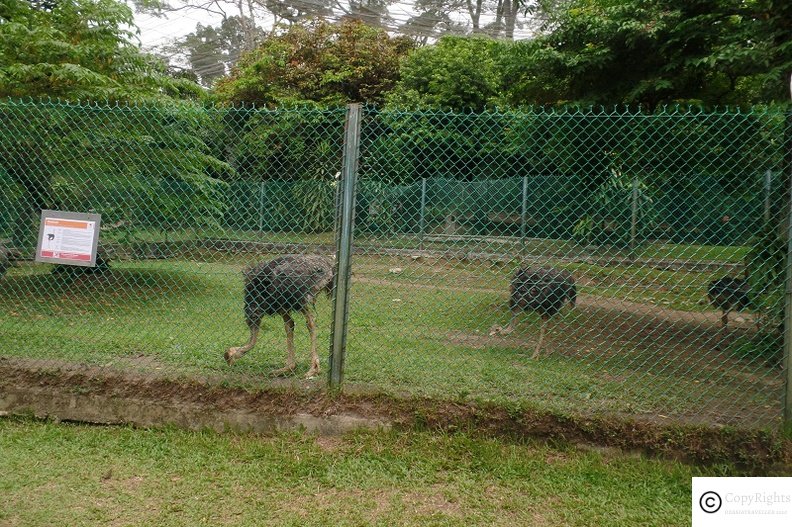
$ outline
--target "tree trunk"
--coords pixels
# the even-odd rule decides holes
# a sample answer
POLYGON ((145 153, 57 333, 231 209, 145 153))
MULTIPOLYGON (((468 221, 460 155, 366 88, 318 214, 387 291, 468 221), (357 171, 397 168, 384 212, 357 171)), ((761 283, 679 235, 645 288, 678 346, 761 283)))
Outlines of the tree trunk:
POLYGON ((255 32, 256 26, 254 9, 252 0, 247 0, 248 14, 248 22, 246 25, 246 51, 250 51, 254 48, 256 44, 255 39, 255 32))
POLYGON ((12 244, 16 247, 23 250, 32 248, 36 245, 39 220, 41 210, 46 209, 56 208, 52 195, 52 187, 51 176, 55 170, 49 163, 41 162, 46 154, 37 147, 31 146, 25 153, 11 156, 6 161, 7 170, 17 182, 23 190, 15 227, 12 232, 12 244))
POLYGON ((494 24, 494 29, 493 33, 496 35, 499 35, 503 26, 504 8, 504 3, 509 0, 498 0, 496 11, 496 18, 494 24))
POLYGON ((480 32, 480 17, 482 9, 483 0, 476 0, 475 7, 471 0, 466 0, 468 12, 471 18, 474 33, 480 32))
POLYGON ((510 40, 514 40, 514 32, 516 25, 517 14, 519 7, 519 0, 503 0, 506 7, 504 17, 505 37, 510 40))

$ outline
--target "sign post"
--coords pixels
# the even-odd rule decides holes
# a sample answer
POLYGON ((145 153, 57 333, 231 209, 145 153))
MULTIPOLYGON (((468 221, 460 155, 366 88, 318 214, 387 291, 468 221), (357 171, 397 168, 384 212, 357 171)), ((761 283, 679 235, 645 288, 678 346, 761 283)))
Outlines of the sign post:
POLYGON ((40 226, 35 261, 40 262, 92 267, 96 264, 97 249, 101 218, 99 214, 42 210, 40 226))

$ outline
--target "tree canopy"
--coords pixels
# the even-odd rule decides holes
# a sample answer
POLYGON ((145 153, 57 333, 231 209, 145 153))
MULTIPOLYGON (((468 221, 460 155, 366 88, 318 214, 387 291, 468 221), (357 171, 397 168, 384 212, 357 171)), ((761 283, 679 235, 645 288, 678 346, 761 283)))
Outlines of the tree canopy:
POLYGON ((200 95, 200 88, 193 83, 168 76, 166 65, 158 59, 142 52, 134 42, 134 20, 132 11, 124 3, 113 0, 76 0, 44 2, 30 2, 23 0, 5 0, 0 6, 0 97, 49 97, 72 100, 107 100, 122 101, 173 98, 200 95))
MULTIPOLYGON (((201 89, 190 78, 212 87, 219 102, 276 106, 283 103, 306 102, 331 105, 353 101, 462 110, 542 104, 639 104, 649 108, 676 102, 706 105, 740 105, 788 101, 788 75, 792 67, 792 4, 778 0, 419 0, 414 15, 394 25, 387 0, 303 4, 287 1, 235 2, 217 26, 203 24, 165 50, 180 57, 187 71, 175 76, 160 59, 142 52, 137 42, 133 14, 127 3, 119 0, 7 0, 0 4, 0 96, 24 96, 119 101, 200 97, 201 89), (258 9, 267 11, 281 22, 268 33, 257 23, 258 9), (534 27, 534 39, 511 42, 515 29, 534 27), (442 30, 454 34, 472 33, 478 37, 447 36, 431 42, 442 30)), ((183 5, 212 10, 211 5, 179 0, 171 6, 160 0, 128 0, 138 8, 162 10, 183 5)))
POLYGON ((392 38, 384 30, 369 26, 355 19, 348 19, 336 25, 320 20, 292 26, 284 33, 268 37, 255 49, 243 56, 230 76, 219 81, 215 92, 219 100, 224 102, 266 105, 307 101, 329 104, 342 104, 348 102, 361 102, 380 103, 398 79, 400 59, 413 47, 410 40, 398 37, 392 38))
POLYGON ((209 87, 218 79, 230 73, 233 66, 245 51, 264 38, 265 34, 260 28, 255 27, 251 28, 246 17, 232 16, 223 19, 219 26, 204 25, 199 23, 194 31, 167 46, 162 50, 172 55, 181 56, 188 65, 188 71, 193 72, 202 85, 209 87))
POLYGON ((396 106, 415 107, 432 107, 460 111, 481 111, 496 102, 500 96, 503 82, 501 70, 497 61, 499 52, 503 48, 498 42, 485 38, 444 37, 437 44, 417 49, 403 61, 400 80, 388 97, 389 103, 396 106))
POLYGON ((232 167, 213 156, 204 132, 212 123, 195 105, 182 99, 203 96, 201 88, 190 81, 170 77, 163 62, 140 51, 134 40, 132 11, 116 0, 80 0, 38 1, 8 0, 0 4, 0 139, 0 185, 4 209, 16 211, 14 242, 23 247, 29 240, 34 219, 42 208, 96 209, 112 221, 121 221, 136 229, 144 221, 168 224, 189 216, 199 222, 213 222, 223 209, 217 198, 224 180, 232 176, 232 167), (91 107, 73 102, 156 102, 157 114, 114 112, 107 105, 91 107), (15 98, 57 98, 61 101, 39 106, 15 98))
POLYGON ((505 83, 511 104, 570 102, 604 104, 642 104, 650 108, 662 103, 677 102, 711 105, 742 104, 788 100, 787 78, 792 66, 792 10, 789 3, 768 0, 572 0, 553 12, 540 37, 532 41, 515 43, 513 51, 504 58, 505 83))

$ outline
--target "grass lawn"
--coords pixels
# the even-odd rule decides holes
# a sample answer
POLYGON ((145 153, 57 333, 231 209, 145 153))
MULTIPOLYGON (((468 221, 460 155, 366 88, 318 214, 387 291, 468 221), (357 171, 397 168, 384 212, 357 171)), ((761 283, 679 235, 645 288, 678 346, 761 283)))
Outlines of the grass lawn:
MULTIPOLYGON (((776 426, 782 384, 779 370, 714 349, 718 315, 699 303, 707 275, 635 269, 610 269, 578 264, 572 269, 580 286, 581 301, 551 321, 542 360, 529 359, 538 331, 538 316, 525 315, 517 331, 509 338, 488 336, 490 326, 508 321, 506 304, 510 267, 478 262, 414 261, 408 258, 355 256, 345 380, 387 392, 525 404, 566 412, 599 412, 648 416, 652 420, 676 418, 718 424, 776 426)), ((222 376, 232 382, 267 382, 267 372, 284 365, 286 337, 279 317, 267 319, 257 347, 231 368, 221 359, 225 348, 245 342, 248 333, 243 321, 241 268, 259 257, 216 255, 203 261, 173 260, 116 262, 111 276, 68 283, 58 282, 43 265, 25 265, 12 269, 0 283, 0 356, 64 361, 177 374, 222 376)), ((318 306, 320 357, 327 364, 331 320, 329 300, 320 299, 318 306)), ((298 375, 308 368, 308 339, 303 320, 296 316, 298 375)))
MULTIPOLYGON (((715 276, 710 272, 673 271, 661 270, 647 267, 618 265, 608 266, 580 263, 557 263, 557 267, 566 268, 575 276, 578 293, 625 300, 685 311, 704 311, 713 309, 705 300, 707 284, 715 276)), ((511 264, 469 261, 463 262, 448 262, 432 259, 418 261, 392 256, 356 258, 354 269, 355 276, 380 278, 396 285, 420 285, 465 288, 473 292, 494 292, 502 297, 508 290, 510 280, 517 262, 511 264), (389 269, 402 268, 398 274, 392 274, 389 269)))
POLYGON ((0 427, 0 526, 9 527, 123 525, 146 526, 374 525, 459 526, 483 525, 622 526, 673 526, 690 524, 691 476, 706 475, 701 469, 672 462, 536 444, 512 444, 457 435, 386 431, 353 433, 336 439, 294 432, 267 437, 193 432, 172 429, 154 430, 49 423, 31 420, 3 418, 0 427))

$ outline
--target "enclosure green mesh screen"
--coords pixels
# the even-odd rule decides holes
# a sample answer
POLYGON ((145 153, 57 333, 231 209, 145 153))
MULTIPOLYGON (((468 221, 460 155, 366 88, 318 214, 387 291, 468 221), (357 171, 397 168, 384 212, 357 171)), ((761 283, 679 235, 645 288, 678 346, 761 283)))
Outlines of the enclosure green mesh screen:
MULTIPOLYGON (((0 103, 0 238, 15 261, 0 281, 2 355, 21 362, 63 367, 97 366, 123 370, 141 370, 149 374, 227 375, 230 380, 259 383, 287 362, 285 329, 294 324, 278 314, 263 316, 255 352, 229 367, 223 359, 226 349, 242 346, 249 337, 242 270, 285 253, 332 255, 336 176, 340 170, 345 109, 264 111, 211 109, 189 106, 135 106, 127 107, 21 102, 0 103), (99 247, 100 266, 90 269, 33 263, 41 209, 100 213, 102 220, 99 247)), ((254 296, 252 306, 268 312, 295 302, 293 291, 308 287, 290 274, 303 268, 292 264, 281 270, 280 283, 268 300, 254 296)), ((320 274, 303 297, 318 297, 317 349, 326 361, 329 342, 328 301, 323 299, 320 274)), ((296 304, 295 365, 294 374, 302 377, 310 366, 310 338, 296 304)))
POLYGON ((354 268, 348 377, 435 397, 527 403, 560 411, 603 412, 665 422, 670 420, 741 425, 777 422, 781 413, 784 245, 780 238, 787 215, 785 161, 789 140, 783 113, 756 109, 749 112, 704 112, 670 108, 651 114, 590 109, 466 115, 437 112, 368 111, 363 127, 354 268), (574 306, 568 286, 574 282, 574 306), (517 269, 527 270, 515 283, 517 269))
POLYGON ((325 383, 312 364, 309 326, 315 327, 320 367, 326 371, 331 329, 331 303, 325 299, 339 222, 355 222, 345 381, 385 392, 525 405, 569 413, 602 413, 665 422, 694 422, 745 427, 777 425, 781 417, 785 246, 791 132, 784 113, 776 110, 705 112, 670 108, 651 113, 589 109, 472 114, 364 109, 354 218, 337 215, 346 109, 228 109, 191 106, 115 106, 6 101, 0 107, 0 356, 18 367, 99 368, 152 375, 218 376, 239 383, 267 384, 280 374, 325 383), (100 265, 89 270, 33 262, 41 209, 100 213, 100 265), (286 254, 315 255, 320 259, 280 260, 265 268, 260 266, 286 254), (241 271, 260 265, 246 280, 241 271), (239 347, 256 344, 247 355, 239 347))

